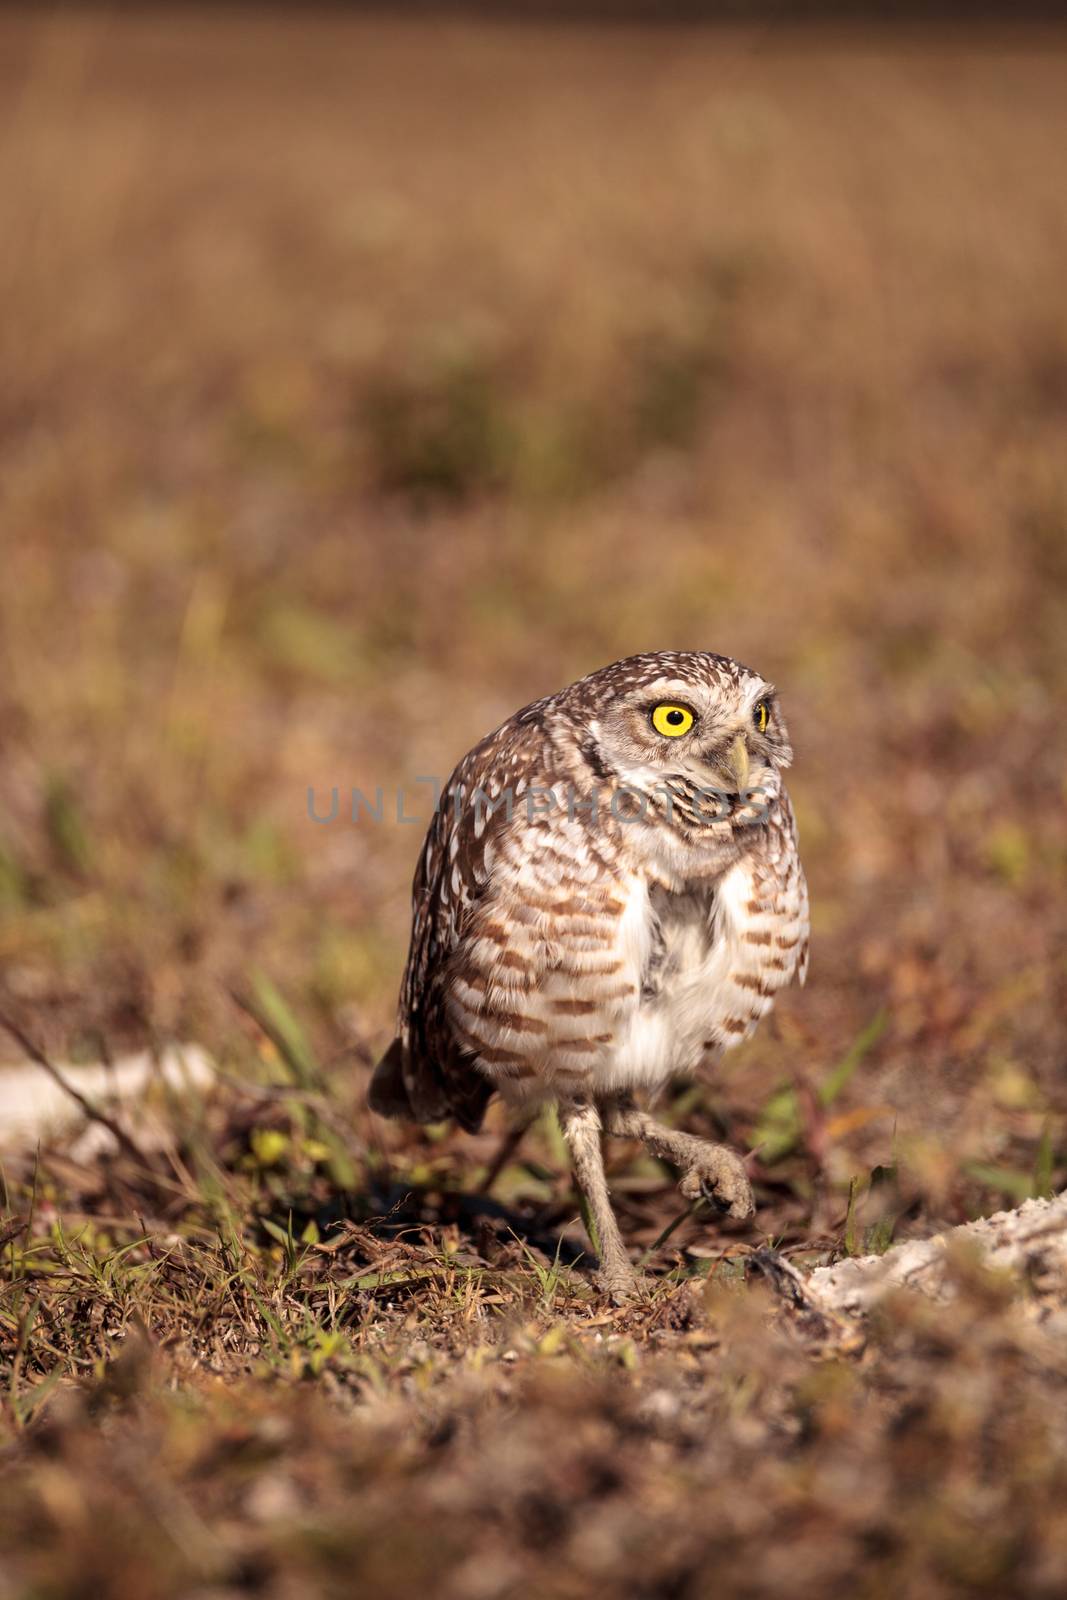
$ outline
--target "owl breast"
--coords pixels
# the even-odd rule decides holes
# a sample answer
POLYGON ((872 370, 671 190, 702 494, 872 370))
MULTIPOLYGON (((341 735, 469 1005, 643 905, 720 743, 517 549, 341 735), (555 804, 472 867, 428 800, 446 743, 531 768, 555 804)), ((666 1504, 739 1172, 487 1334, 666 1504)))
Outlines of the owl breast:
POLYGON ((743 858, 711 887, 677 893, 654 886, 645 891, 644 899, 654 957, 643 973, 638 999, 605 1064, 605 1088, 658 1088, 674 1077, 685 1075, 747 1037, 772 1004, 775 993, 794 976, 804 938, 796 908, 769 894, 757 863, 743 858))
POLYGON ((482 971, 456 974, 448 1010, 463 1042, 479 1055, 482 1069, 507 1099, 522 1099, 586 1090, 598 1094, 634 1088, 657 1089, 745 1039, 771 1005, 778 990, 805 969, 807 935, 807 896, 794 851, 781 858, 765 851, 742 858, 712 881, 673 891, 654 876, 638 871, 617 875, 609 893, 554 903, 529 894, 511 909, 509 938, 498 923, 487 925, 469 950, 482 971))

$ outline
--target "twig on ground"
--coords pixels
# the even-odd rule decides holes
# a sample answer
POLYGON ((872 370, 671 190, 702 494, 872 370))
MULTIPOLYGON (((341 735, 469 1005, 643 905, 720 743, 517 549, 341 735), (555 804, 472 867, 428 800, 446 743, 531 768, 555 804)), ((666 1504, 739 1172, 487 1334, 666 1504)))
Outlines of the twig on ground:
POLYGON ((516 1152, 529 1128, 529 1122, 523 1122, 508 1130, 488 1167, 485 1175, 473 1193, 484 1196, 490 1191, 497 1178, 516 1152))
POLYGON ((28 1035, 6 1015, 0 1012, 0 1025, 20 1046, 28 1057, 45 1071, 65 1094, 77 1105, 87 1119, 104 1127, 117 1142, 121 1149, 142 1167, 147 1166, 144 1156, 135 1142, 115 1119, 95 1106, 67 1079, 28 1035))

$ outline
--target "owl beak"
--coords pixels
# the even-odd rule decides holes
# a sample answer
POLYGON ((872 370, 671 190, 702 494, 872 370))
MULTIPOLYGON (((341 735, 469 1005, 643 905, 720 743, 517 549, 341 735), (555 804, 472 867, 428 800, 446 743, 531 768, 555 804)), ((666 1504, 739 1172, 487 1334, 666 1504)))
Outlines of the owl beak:
POLYGON ((727 767, 736 781, 736 792, 740 794, 747 791, 750 767, 748 745, 743 735, 737 735, 732 744, 727 767))
POLYGON ((750 761, 747 743, 743 735, 738 734, 734 739, 727 753, 720 757, 717 763, 718 770, 727 783, 729 792, 737 794, 746 793, 749 783, 750 761))

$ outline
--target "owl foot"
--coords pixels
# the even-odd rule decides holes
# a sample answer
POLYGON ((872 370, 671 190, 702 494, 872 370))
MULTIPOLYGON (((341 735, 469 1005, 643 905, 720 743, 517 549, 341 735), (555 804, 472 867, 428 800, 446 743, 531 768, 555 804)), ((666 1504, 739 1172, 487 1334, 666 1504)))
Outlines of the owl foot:
POLYGON ((686 1170, 679 1184, 680 1192, 689 1200, 705 1199, 726 1215, 742 1220, 751 1216, 755 1210, 752 1187, 741 1159, 727 1147, 705 1143, 686 1170))
POLYGON ((599 1269, 592 1274, 592 1281, 595 1289, 617 1307, 629 1303, 640 1297, 642 1290, 642 1278, 631 1268, 612 1267, 599 1269))

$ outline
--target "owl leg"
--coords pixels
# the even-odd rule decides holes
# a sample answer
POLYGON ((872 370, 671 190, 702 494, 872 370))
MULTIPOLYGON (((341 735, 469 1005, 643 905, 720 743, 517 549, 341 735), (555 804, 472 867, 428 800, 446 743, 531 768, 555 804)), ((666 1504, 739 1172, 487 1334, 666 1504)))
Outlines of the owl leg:
POLYGON ((601 1142, 601 1120, 596 1105, 590 1100, 577 1100, 559 1102, 558 1112, 561 1128, 570 1153, 575 1179, 586 1202, 596 1235, 594 1240, 600 1264, 595 1276, 596 1286, 617 1300, 634 1293, 636 1275, 628 1257, 612 1207, 606 1179, 601 1142))
POLYGON ((709 1198, 730 1216, 743 1219, 753 1215, 754 1205, 751 1185, 740 1157, 730 1149, 663 1126, 625 1097, 605 1104, 604 1127, 610 1135, 638 1139, 655 1155, 670 1162, 681 1170, 680 1192, 689 1199, 709 1198))

